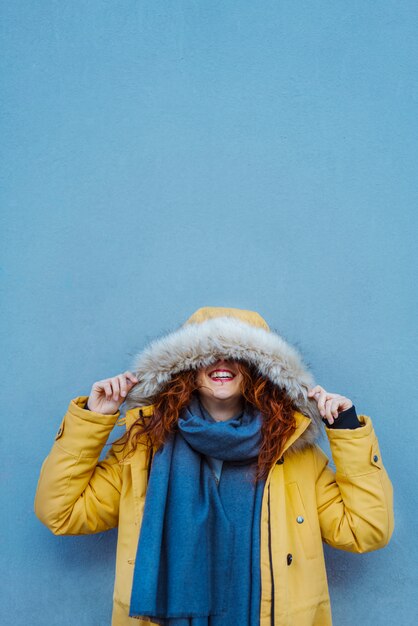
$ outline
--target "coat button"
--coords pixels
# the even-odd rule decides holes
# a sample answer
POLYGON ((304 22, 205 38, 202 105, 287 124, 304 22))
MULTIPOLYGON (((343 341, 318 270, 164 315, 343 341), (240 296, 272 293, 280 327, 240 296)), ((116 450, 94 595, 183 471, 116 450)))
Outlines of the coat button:
POLYGON ((379 458, 378 455, 374 455, 373 457, 373 461, 376 462, 380 459, 379 458))
POLYGON ((304 522, 304 518, 302 516, 298 516, 296 519, 297 523, 301 524, 302 523, 304 522))
POLYGON ((283 456, 279 458, 276 462, 276 464, 283 464, 284 462, 283 456))
POLYGON ((287 555, 287 565, 290 565, 292 563, 293 557, 291 553, 290 553, 288 554, 287 555))

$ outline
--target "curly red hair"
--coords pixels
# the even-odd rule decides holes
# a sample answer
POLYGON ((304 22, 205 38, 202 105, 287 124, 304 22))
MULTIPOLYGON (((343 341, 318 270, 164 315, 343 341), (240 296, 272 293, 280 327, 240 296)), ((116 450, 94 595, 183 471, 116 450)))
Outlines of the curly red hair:
MULTIPOLYGON (((258 456, 255 480, 265 479, 271 467, 281 455, 284 444, 295 430, 294 411, 296 407, 284 389, 274 384, 267 378, 261 375, 253 365, 240 361, 237 365, 243 376, 241 391, 245 401, 261 413, 263 417, 261 432, 262 440, 258 456)), ((170 433, 175 431, 178 419, 182 410, 188 403, 193 392, 198 390, 196 370, 187 370, 179 373, 172 378, 154 398, 152 415, 146 417, 139 410, 139 416, 122 437, 115 441, 110 445, 121 444, 124 451, 129 442, 130 451, 129 456, 133 453, 139 443, 144 443, 150 448, 154 446, 158 449, 163 444, 170 433)))

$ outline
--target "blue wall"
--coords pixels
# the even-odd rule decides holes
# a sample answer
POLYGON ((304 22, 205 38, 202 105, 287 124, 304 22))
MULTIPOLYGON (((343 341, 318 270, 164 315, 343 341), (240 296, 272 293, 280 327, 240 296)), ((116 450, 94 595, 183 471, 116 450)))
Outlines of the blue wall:
POLYGON ((410 539, 417 533, 416 477, 411 480, 416 454, 417 336, 412 314, 417 310, 416 272, 417 102, 418 7, 415 1, 300 1, 80 1, 2 2, 1 106, 3 355, 2 480, 7 507, 0 519, 3 540, 1 624, 17 626, 104 626, 110 623, 116 540, 116 531, 84 537, 55 537, 34 517, 33 500, 40 468, 71 398, 89 393, 92 383, 130 368, 133 355, 152 338, 181 324, 198 306, 232 306, 257 310, 303 354, 320 385, 351 398, 359 412, 372 416, 386 466, 395 487, 396 529, 389 547, 372 554, 353 555, 325 548, 335 625, 414 625, 418 554, 410 539))

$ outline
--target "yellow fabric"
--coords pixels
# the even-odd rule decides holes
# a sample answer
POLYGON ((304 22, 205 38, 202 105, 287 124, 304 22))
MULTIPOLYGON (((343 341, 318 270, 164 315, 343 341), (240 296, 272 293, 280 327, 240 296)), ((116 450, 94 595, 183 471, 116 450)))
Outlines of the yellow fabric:
MULTIPOLYGON (((288 449, 284 454, 284 462, 271 468, 263 495, 261 519, 261 562, 262 590, 260 626, 271 626, 271 611, 274 611, 275 626, 331 626, 331 616, 322 542, 343 550, 360 553, 381 548, 388 543, 394 528, 392 485, 383 464, 378 442, 369 416, 359 415, 363 426, 357 430, 326 429, 336 470, 330 468, 327 457, 316 444, 296 453, 288 449), (291 565, 286 564, 289 553, 292 557, 291 565), (274 602, 272 596, 272 581, 274 588, 274 602), (271 566, 269 540, 271 544, 271 566)), ((135 558, 146 494, 148 460, 145 447, 140 444, 130 459, 120 463, 121 451, 114 446, 110 447, 105 459, 99 462, 99 456, 120 414, 105 415, 85 410, 87 395, 72 399, 58 431, 52 449, 42 465, 34 503, 36 516, 56 535, 74 535, 101 532, 118 526, 118 536, 112 626, 150 626, 152 622, 128 618, 128 611, 135 558)), ((309 425, 310 419, 295 411, 296 431, 287 443, 287 449, 309 425)), ((126 414, 126 429, 139 416, 137 407, 126 414)), ((145 410, 152 413, 152 406, 145 410)))
POLYGON ((269 327, 265 320, 256 312, 234 308, 220 307, 202 307, 195 312, 182 326, 192 323, 200 323, 213 318, 223 316, 235 317, 253 326, 262 328, 268 331, 269 327))

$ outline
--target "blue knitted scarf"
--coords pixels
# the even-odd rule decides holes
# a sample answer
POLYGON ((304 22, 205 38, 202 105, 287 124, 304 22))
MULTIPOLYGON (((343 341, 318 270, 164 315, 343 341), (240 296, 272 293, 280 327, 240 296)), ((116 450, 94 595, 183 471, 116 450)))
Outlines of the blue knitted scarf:
POLYGON ((190 403, 180 414, 178 428, 155 453, 150 473, 135 564, 129 615, 133 617, 142 617, 162 626, 256 626, 259 622, 261 588, 260 565, 260 525, 262 497, 265 479, 254 484, 254 476, 261 438, 262 417, 247 404, 242 414, 224 422, 207 419, 196 396, 192 396, 190 403), (218 485, 205 455, 223 460, 221 480, 218 485))

